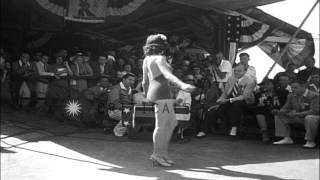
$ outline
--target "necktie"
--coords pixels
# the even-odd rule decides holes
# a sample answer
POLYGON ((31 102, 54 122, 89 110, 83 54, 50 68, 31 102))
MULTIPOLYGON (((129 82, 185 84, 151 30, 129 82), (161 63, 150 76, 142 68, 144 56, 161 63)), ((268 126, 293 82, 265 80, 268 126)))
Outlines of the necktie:
POLYGON ((100 73, 103 74, 104 74, 105 68, 105 66, 104 65, 100 65, 100 73))
POLYGON ((236 80, 235 84, 234 85, 231 93, 232 97, 236 97, 239 96, 239 89, 240 91, 239 84, 239 80, 236 80))

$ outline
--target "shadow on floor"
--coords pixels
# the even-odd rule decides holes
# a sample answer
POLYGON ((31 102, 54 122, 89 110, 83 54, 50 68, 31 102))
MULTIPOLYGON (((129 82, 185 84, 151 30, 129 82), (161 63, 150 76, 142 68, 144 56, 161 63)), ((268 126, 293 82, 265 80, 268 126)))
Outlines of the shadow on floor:
MULTIPOLYGON (((310 150, 302 149, 300 145, 282 146, 275 146, 262 144, 258 141, 246 140, 236 140, 221 136, 215 136, 202 139, 191 139, 191 141, 183 144, 175 143, 171 144, 171 155, 174 160, 178 162, 175 166, 171 168, 153 167, 148 158, 152 150, 152 143, 145 141, 136 141, 130 140, 125 137, 120 138, 104 134, 99 130, 90 129, 81 132, 73 131, 69 131, 72 133, 55 136, 47 136, 47 140, 69 149, 90 157, 104 162, 114 164, 123 168, 99 168, 96 170, 121 173, 131 175, 150 177, 158 177, 158 180, 177 179, 183 179, 187 180, 192 179, 207 179, 202 177, 211 177, 219 179, 228 178, 242 178, 270 180, 282 180, 282 178, 270 175, 264 175, 252 173, 247 173, 229 170, 224 166, 238 166, 252 164, 272 163, 289 161, 315 159, 319 159, 319 151, 316 149, 310 150)), ((12 121, 16 118, 24 119, 26 124, 37 124, 37 127, 55 127, 59 128, 61 124, 42 117, 41 122, 36 116, 22 113, 16 113, 11 110, 1 113, 1 117, 9 119, 12 121)), ((77 161, 80 163, 93 163, 81 160, 55 154, 38 151, 30 150, 26 148, 22 149, 57 157, 77 161)), ((1 153, 15 153, 14 151, 5 148, 1 148, 1 153)), ((22 136, 22 140, 31 140, 22 136)), ((17 132, 6 131, 12 134, 17 132)), ((7 129, 2 129, 3 134, 7 129)))

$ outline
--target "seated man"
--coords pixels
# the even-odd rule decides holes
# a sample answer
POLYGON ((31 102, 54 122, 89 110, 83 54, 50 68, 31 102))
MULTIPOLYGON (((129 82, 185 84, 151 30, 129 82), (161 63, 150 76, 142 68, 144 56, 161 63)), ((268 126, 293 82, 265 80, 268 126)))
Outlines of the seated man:
POLYGON ((318 74, 320 73, 320 69, 316 67, 315 66, 315 59, 312 57, 308 57, 308 58, 304 60, 304 64, 306 67, 306 69, 299 71, 299 73, 297 75, 297 79, 300 80, 304 81, 308 81, 310 80, 310 76, 314 74, 318 74))
POLYGON ((223 114, 227 121, 231 124, 231 128, 230 135, 235 137, 237 134, 237 128, 241 119, 243 115, 244 110, 247 104, 251 104, 254 103, 254 94, 253 94, 256 84, 254 79, 246 74, 245 67, 243 64, 237 64, 234 69, 234 76, 231 76, 227 81, 225 90, 216 102, 221 104, 219 111, 223 114))
POLYGON ((240 64, 243 64, 245 67, 246 75, 247 75, 252 78, 253 78, 256 83, 257 81, 256 74, 256 70, 252 65, 251 67, 248 63, 250 60, 249 54, 245 53, 242 53, 239 55, 240 59, 240 64))
POLYGON ((285 74, 280 74, 277 78, 277 80, 275 79, 276 90, 282 91, 285 90, 289 92, 291 92, 291 88, 290 83, 291 81, 289 75, 284 73, 285 74))
POLYGON ((290 136, 291 129, 290 128, 290 123, 299 123, 304 124, 305 130, 306 130, 305 139, 307 141, 304 147, 308 148, 312 148, 316 147, 315 139, 318 130, 319 122, 319 94, 309 90, 306 87, 306 83, 300 80, 296 80, 291 83, 292 93, 288 94, 287 100, 284 106, 279 110, 274 110, 275 118, 275 125, 276 135, 284 138, 279 141, 272 143, 277 145, 286 144, 292 144, 293 142, 290 136))
MULTIPOLYGON (((295 64, 291 63, 289 64, 288 65, 286 69, 286 71, 277 73, 274 77, 275 83, 277 83, 279 82, 279 77, 284 74, 288 76, 290 80, 291 83, 292 81, 296 80, 297 76, 297 73, 294 72, 296 68, 295 64)), ((275 84, 277 85, 279 84, 275 84)))
POLYGON ((218 83, 214 82, 211 82, 210 77, 206 79, 203 79, 201 87, 192 93, 192 94, 191 117, 193 126, 196 132, 196 137, 202 138, 201 137, 206 137, 206 134, 212 132, 213 125, 215 118, 213 121, 212 117, 216 116, 215 115, 211 113, 207 113, 212 110, 217 104, 216 102, 219 97, 219 87, 218 83))
POLYGON ((288 91, 284 89, 283 91, 277 90, 275 88, 274 81, 270 79, 264 79, 259 85, 261 86, 260 91, 255 94, 255 114, 259 128, 260 128, 262 137, 262 141, 263 143, 267 143, 270 141, 268 129, 268 122, 273 122, 274 117, 272 113, 273 108, 274 109, 279 109, 285 104, 286 100, 286 98, 289 92, 288 91))
POLYGON ((112 86, 110 90, 109 97, 109 103, 108 107, 109 107, 108 113, 110 118, 117 121, 122 121, 122 111, 124 107, 129 105, 133 105, 133 101, 132 88, 134 84, 135 80, 135 75, 131 73, 128 73, 122 77, 122 81, 116 85, 112 86))
POLYGON ((83 111, 82 122, 87 125, 102 125, 103 120, 107 118, 105 113, 107 109, 108 93, 108 88, 110 87, 110 83, 107 77, 102 76, 96 86, 86 89, 82 92, 81 93, 80 98, 80 102, 82 106, 83 111))

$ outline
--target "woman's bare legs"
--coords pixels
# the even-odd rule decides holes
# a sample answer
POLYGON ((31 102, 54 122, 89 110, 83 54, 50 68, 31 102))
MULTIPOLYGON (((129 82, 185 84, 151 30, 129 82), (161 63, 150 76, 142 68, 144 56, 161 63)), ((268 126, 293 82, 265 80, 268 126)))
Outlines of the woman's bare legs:
POLYGON ((172 135, 174 130, 177 125, 177 121, 175 115, 173 101, 171 102, 167 102, 168 109, 167 113, 166 128, 167 129, 166 134, 167 135, 166 138, 164 152, 164 158, 169 160, 168 151, 168 149, 172 135))
MULTIPOLYGON (((176 125, 176 122, 174 114, 173 105, 170 101, 171 100, 164 101, 166 100, 159 100, 161 101, 157 101, 157 104, 155 110, 155 122, 156 120, 153 136, 153 153, 151 157, 157 158, 163 160, 168 157, 168 145, 170 141, 172 133, 173 130, 176 125)), ((164 162, 164 166, 168 165, 168 164, 165 160, 164 162)))
POLYGON ((165 101, 159 100, 161 101, 157 101, 157 103, 155 107, 155 128, 153 134, 153 143, 154 145, 153 150, 153 154, 151 155, 158 157, 163 157, 165 152, 165 144, 167 137, 167 128, 168 114, 164 112, 163 111, 163 110, 165 106, 165 101))

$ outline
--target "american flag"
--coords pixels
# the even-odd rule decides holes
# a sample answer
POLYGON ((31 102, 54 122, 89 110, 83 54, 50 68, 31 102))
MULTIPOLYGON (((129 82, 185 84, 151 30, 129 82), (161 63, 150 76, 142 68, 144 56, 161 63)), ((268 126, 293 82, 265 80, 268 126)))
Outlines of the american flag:
POLYGON ((122 124, 125 126, 130 126, 132 123, 133 107, 134 106, 128 105, 124 106, 123 105, 122 110, 121 116, 122 124))
POLYGON ((241 16, 227 16, 226 32, 227 34, 226 38, 227 42, 240 42, 240 38, 241 22, 241 16))

